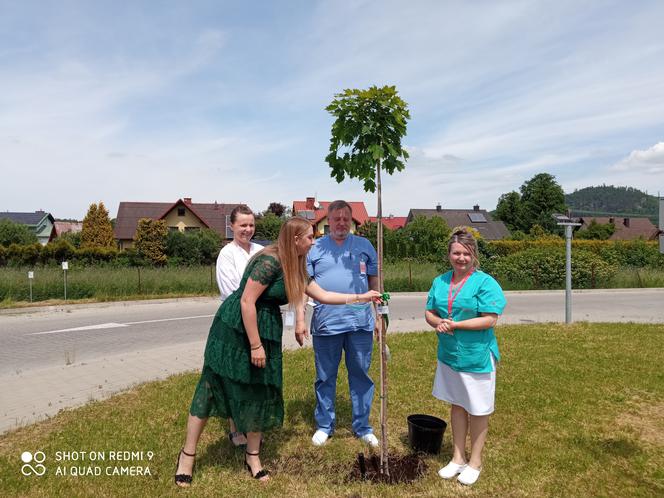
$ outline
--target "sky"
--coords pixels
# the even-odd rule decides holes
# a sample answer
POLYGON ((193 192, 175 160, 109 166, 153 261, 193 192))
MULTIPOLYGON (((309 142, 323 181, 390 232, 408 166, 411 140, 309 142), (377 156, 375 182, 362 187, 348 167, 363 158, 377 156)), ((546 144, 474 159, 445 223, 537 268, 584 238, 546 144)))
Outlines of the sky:
POLYGON ((622 185, 664 195, 664 1, 579 0, 288 1, 159 0, 31 1, 0 0, 0 211, 49 211, 57 218, 83 218, 90 203, 103 201, 114 218, 120 201, 172 202, 188 196, 195 202, 245 203, 260 212, 272 201, 287 204, 304 199, 365 201, 370 214, 376 214, 376 195, 364 192, 358 179, 336 184, 326 162, 333 119, 324 109, 345 88, 394 85, 412 113, 403 143, 411 155, 404 171, 383 179, 383 213, 406 217, 410 208, 471 208, 494 209, 501 194, 514 190, 538 173, 551 173, 566 192, 592 185, 622 185))

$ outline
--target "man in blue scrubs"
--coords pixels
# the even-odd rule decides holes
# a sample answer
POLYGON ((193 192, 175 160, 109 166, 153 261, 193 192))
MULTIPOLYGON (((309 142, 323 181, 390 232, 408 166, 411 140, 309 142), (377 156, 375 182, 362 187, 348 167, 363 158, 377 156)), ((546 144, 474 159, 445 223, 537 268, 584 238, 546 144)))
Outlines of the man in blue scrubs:
MULTIPOLYGON (((311 324, 316 371, 315 391, 316 397, 315 419, 318 428, 312 439, 313 445, 322 446, 334 432, 336 419, 335 406, 337 374, 342 352, 344 350, 352 408, 352 428, 355 435, 372 447, 377 447, 379 443, 369 423, 369 417, 374 391, 374 383, 368 375, 371 359, 375 321, 370 304, 350 302, 346 305, 324 305, 316 302, 311 324)), ((367 239, 350 234, 352 219, 352 208, 347 202, 341 200, 330 203, 328 211, 329 234, 317 240, 307 256, 307 266, 309 273, 322 288, 328 291, 356 294, 364 293, 370 289, 378 290, 377 257, 375 249, 367 239)))

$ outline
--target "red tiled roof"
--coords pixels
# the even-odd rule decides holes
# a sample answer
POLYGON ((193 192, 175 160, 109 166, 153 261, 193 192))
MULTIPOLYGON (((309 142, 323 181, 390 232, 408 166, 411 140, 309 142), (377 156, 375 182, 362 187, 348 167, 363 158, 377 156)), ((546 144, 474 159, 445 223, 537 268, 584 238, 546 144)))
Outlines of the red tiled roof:
MULTIPOLYGON (((407 217, 401 217, 390 216, 386 217, 383 217, 382 220, 383 225, 387 228, 394 230, 401 228, 406 224, 407 217)), ((376 223, 377 221, 377 217, 369 217, 369 221, 376 223)))
POLYGON ((82 231, 82 222, 71 222, 55 221, 54 223, 55 235, 56 237, 68 232, 73 233, 77 233, 82 231))
MULTIPOLYGON (((313 215, 313 218, 308 218, 311 222, 315 224, 319 222, 327 216, 327 211, 329 204, 333 201, 318 201, 319 207, 315 209, 309 200, 303 201, 293 201, 293 210, 294 216, 303 211, 311 211, 313 215)), ((352 218, 360 225, 366 222, 369 218, 364 202, 358 201, 348 201, 348 203, 351 207, 352 211, 352 218)))
POLYGON ((199 203, 190 203, 180 199, 174 203, 150 202, 120 202, 114 232, 115 239, 128 240, 133 239, 138 224, 138 220, 143 218, 162 219, 178 205, 180 204, 186 207, 206 225, 219 233, 223 239, 226 239, 226 216, 239 204, 199 203))
POLYGON ((609 240, 630 240, 642 238, 646 240, 652 240, 656 239, 659 233, 659 229, 647 218, 639 218, 614 216, 616 217, 582 217, 583 224, 581 228, 587 228, 593 219, 597 224, 607 224, 611 223, 615 225, 615 230, 609 240))

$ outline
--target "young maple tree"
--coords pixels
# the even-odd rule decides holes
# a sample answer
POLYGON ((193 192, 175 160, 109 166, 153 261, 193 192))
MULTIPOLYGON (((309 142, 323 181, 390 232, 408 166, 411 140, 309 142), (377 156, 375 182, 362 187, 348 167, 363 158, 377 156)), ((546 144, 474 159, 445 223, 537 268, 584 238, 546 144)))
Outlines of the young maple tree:
MULTIPOLYGON (((364 184, 364 191, 377 192, 377 242, 379 290, 383 294, 383 240, 381 170, 391 174, 404 169, 408 154, 402 146, 401 140, 406 134, 406 126, 410 116, 407 104, 399 97, 395 86, 384 86, 380 88, 373 86, 366 90, 348 89, 336 95, 331 104, 325 109, 336 118, 332 126, 329 153, 325 159, 332 169, 331 174, 339 184, 347 177, 360 179, 364 184)), ((380 456, 382 473, 389 475, 387 439, 387 371, 386 320, 382 318, 379 338, 380 362, 381 437, 380 456)))

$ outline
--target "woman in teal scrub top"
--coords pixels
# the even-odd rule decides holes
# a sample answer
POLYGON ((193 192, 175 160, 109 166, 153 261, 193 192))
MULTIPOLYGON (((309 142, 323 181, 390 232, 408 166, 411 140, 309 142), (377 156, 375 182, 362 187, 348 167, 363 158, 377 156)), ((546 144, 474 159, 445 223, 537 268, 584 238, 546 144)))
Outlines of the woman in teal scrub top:
POLYGON ((441 477, 447 479, 457 476, 459 482, 469 485, 476 483, 481 470, 481 457, 488 430, 488 417, 494 410, 496 371, 496 363, 501 359, 493 329, 507 302, 498 283, 489 275, 479 270, 477 242, 471 233, 464 228, 453 233, 448 245, 448 257, 453 270, 435 278, 429 293, 425 313, 426 320, 436 331, 438 336, 437 367, 432 395, 451 404, 451 422, 454 450, 452 460, 438 472, 441 477), (470 429, 471 450, 470 459, 466 459, 466 441, 470 429))

